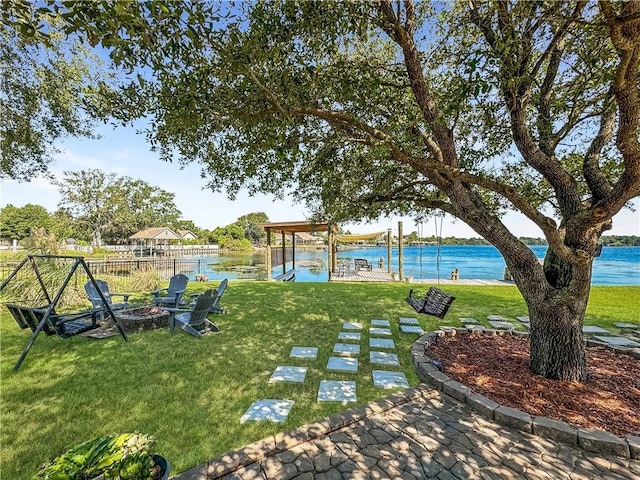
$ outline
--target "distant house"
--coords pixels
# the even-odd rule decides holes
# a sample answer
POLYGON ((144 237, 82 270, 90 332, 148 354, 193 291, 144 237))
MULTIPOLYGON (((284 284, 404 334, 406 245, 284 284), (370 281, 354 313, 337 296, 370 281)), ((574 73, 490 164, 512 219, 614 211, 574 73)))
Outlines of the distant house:
POLYGON ((167 227, 152 227, 140 231, 129 237, 130 240, 136 240, 159 241, 180 240, 182 237, 171 229, 167 227))
POLYGON ((296 244, 307 245, 323 245, 325 241, 324 237, 312 235, 306 232, 296 232, 295 235, 296 240, 296 244))
POLYGON ((178 233, 183 240, 194 240, 197 238, 195 234, 189 230, 178 230, 178 233))

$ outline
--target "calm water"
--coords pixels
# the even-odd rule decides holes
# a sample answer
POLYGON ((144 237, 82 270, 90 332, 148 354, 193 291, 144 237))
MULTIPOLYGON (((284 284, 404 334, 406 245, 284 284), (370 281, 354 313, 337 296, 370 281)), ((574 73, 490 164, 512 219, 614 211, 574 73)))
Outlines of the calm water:
MULTIPOLYGON (((505 263, 499 252, 492 246, 442 246, 440 250, 439 269, 440 278, 448 279, 452 270, 457 267, 462 279, 503 279, 505 263)), ((640 285, 640 247, 604 247, 601 256, 595 259, 592 284, 597 285, 640 285)), ((191 272, 192 278, 197 273, 207 274, 210 280, 226 278, 265 279, 264 254, 260 252, 255 254, 235 255, 223 255, 206 258, 206 267, 201 268, 201 272, 191 272)), ((403 248, 404 277, 411 276, 417 279, 438 279, 438 265, 437 246, 411 246, 403 248)), ((326 250, 297 250, 296 255, 296 281, 311 282, 326 282, 328 278, 328 256, 326 250)), ((377 267, 381 258, 383 262, 383 268, 387 269, 387 247, 366 247, 354 249, 344 248, 338 252, 338 261, 364 258, 377 267)), ((398 253, 396 247, 392 251, 392 271, 398 272, 398 253)), ((544 258, 547 246, 533 246, 532 249, 540 259, 544 258)), ((282 273, 282 265, 273 269, 273 276, 282 273)))

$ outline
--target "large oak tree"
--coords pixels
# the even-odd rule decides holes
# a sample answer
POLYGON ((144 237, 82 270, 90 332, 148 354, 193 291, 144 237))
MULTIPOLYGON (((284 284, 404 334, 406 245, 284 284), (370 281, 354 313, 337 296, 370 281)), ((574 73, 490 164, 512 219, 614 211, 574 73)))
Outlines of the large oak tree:
POLYGON ((0 29, 0 134, 0 180, 28 181, 37 176, 47 174, 49 166, 60 152, 58 142, 68 136, 94 137, 92 131, 95 120, 90 114, 93 97, 90 85, 109 77, 100 74, 100 63, 96 55, 76 39, 67 39, 48 22, 57 20, 50 18, 37 24, 40 28, 47 29, 49 33, 37 36, 35 29, 24 20, 17 25, 15 20, 36 11, 35 2, 2 0, 1 6, 4 25, 0 29))
POLYGON ((113 173, 107 173, 98 169, 93 170, 67 171, 60 180, 55 181, 61 197, 59 207, 72 216, 76 232, 82 237, 90 238, 93 246, 102 246, 104 241, 119 244, 128 242, 131 235, 145 228, 161 226, 172 226, 178 223, 181 214, 174 202, 174 194, 153 186, 141 180, 136 180, 129 177, 120 177, 113 173))
POLYGON ((200 163, 211 187, 234 195, 240 188, 281 194, 284 188, 292 189, 327 221, 369 219, 393 212, 418 214, 440 209, 463 220, 501 252, 528 306, 531 320, 531 369, 550 378, 584 380, 588 377, 581 328, 590 290, 592 267, 601 234, 611 227, 612 217, 640 192, 640 1, 470 1, 447 3, 378 0, 370 2, 272 2, 241 4, 161 1, 126 4, 104 0, 96 3, 65 3, 69 32, 79 32, 93 43, 111 49, 113 59, 139 75, 116 92, 104 91, 106 114, 126 122, 133 117, 150 117, 148 138, 164 159, 200 163), (500 220, 507 209, 520 211, 544 233, 550 246, 543 264, 500 220))

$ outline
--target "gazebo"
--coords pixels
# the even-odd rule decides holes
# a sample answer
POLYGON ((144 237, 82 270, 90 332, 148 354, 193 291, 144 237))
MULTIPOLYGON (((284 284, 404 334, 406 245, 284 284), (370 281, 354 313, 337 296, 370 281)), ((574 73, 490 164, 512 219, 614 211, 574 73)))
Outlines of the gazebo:
POLYGON ((153 227, 139 231, 128 238, 131 240, 136 241, 143 241, 150 249, 160 243, 167 246, 169 241, 176 240, 180 241, 183 238, 177 233, 168 227, 153 227))
POLYGON ((265 261, 268 280, 285 281, 290 281, 295 279, 295 251, 296 243, 295 238, 296 234, 302 232, 307 233, 328 232, 328 241, 329 247, 328 251, 329 275, 329 280, 336 266, 335 245, 335 236, 337 229, 335 225, 327 223, 317 223, 306 221, 296 221, 292 222, 276 222, 264 223, 258 224, 266 230, 267 242, 265 256, 265 261), (272 249, 272 233, 280 233, 281 237, 281 245, 280 249, 272 249), (272 278, 270 273, 273 265, 279 265, 282 264, 283 270, 282 274, 272 278), (286 234, 291 235, 291 246, 287 250, 286 241, 286 234), (288 256, 292 264, 291 270, 287 270, 288 256), (290 255, 287 255, 289 249, 290 255))

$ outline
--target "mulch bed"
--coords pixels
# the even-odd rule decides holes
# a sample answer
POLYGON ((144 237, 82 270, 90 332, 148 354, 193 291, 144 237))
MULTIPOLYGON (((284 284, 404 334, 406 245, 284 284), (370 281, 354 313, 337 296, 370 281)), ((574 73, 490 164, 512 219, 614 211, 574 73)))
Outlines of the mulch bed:
POLYGON ((495 337, 460 335, 451 337, 441 337, 436 345, 429 346, 427 354, 442 363, 444 372, 449 377, 468 386, 471 390, 503 405, 525 411, 534 416, 544 416, 566 422, 576 427, 601 429, 620 437, 630 434, 640 436, 640 361, 629 355, 617 354, 603 347, 587 347, 586 352, 590 379, 585 383, 551 380, 532 373, 529 369, 529 339, 508 335, 495 337))

